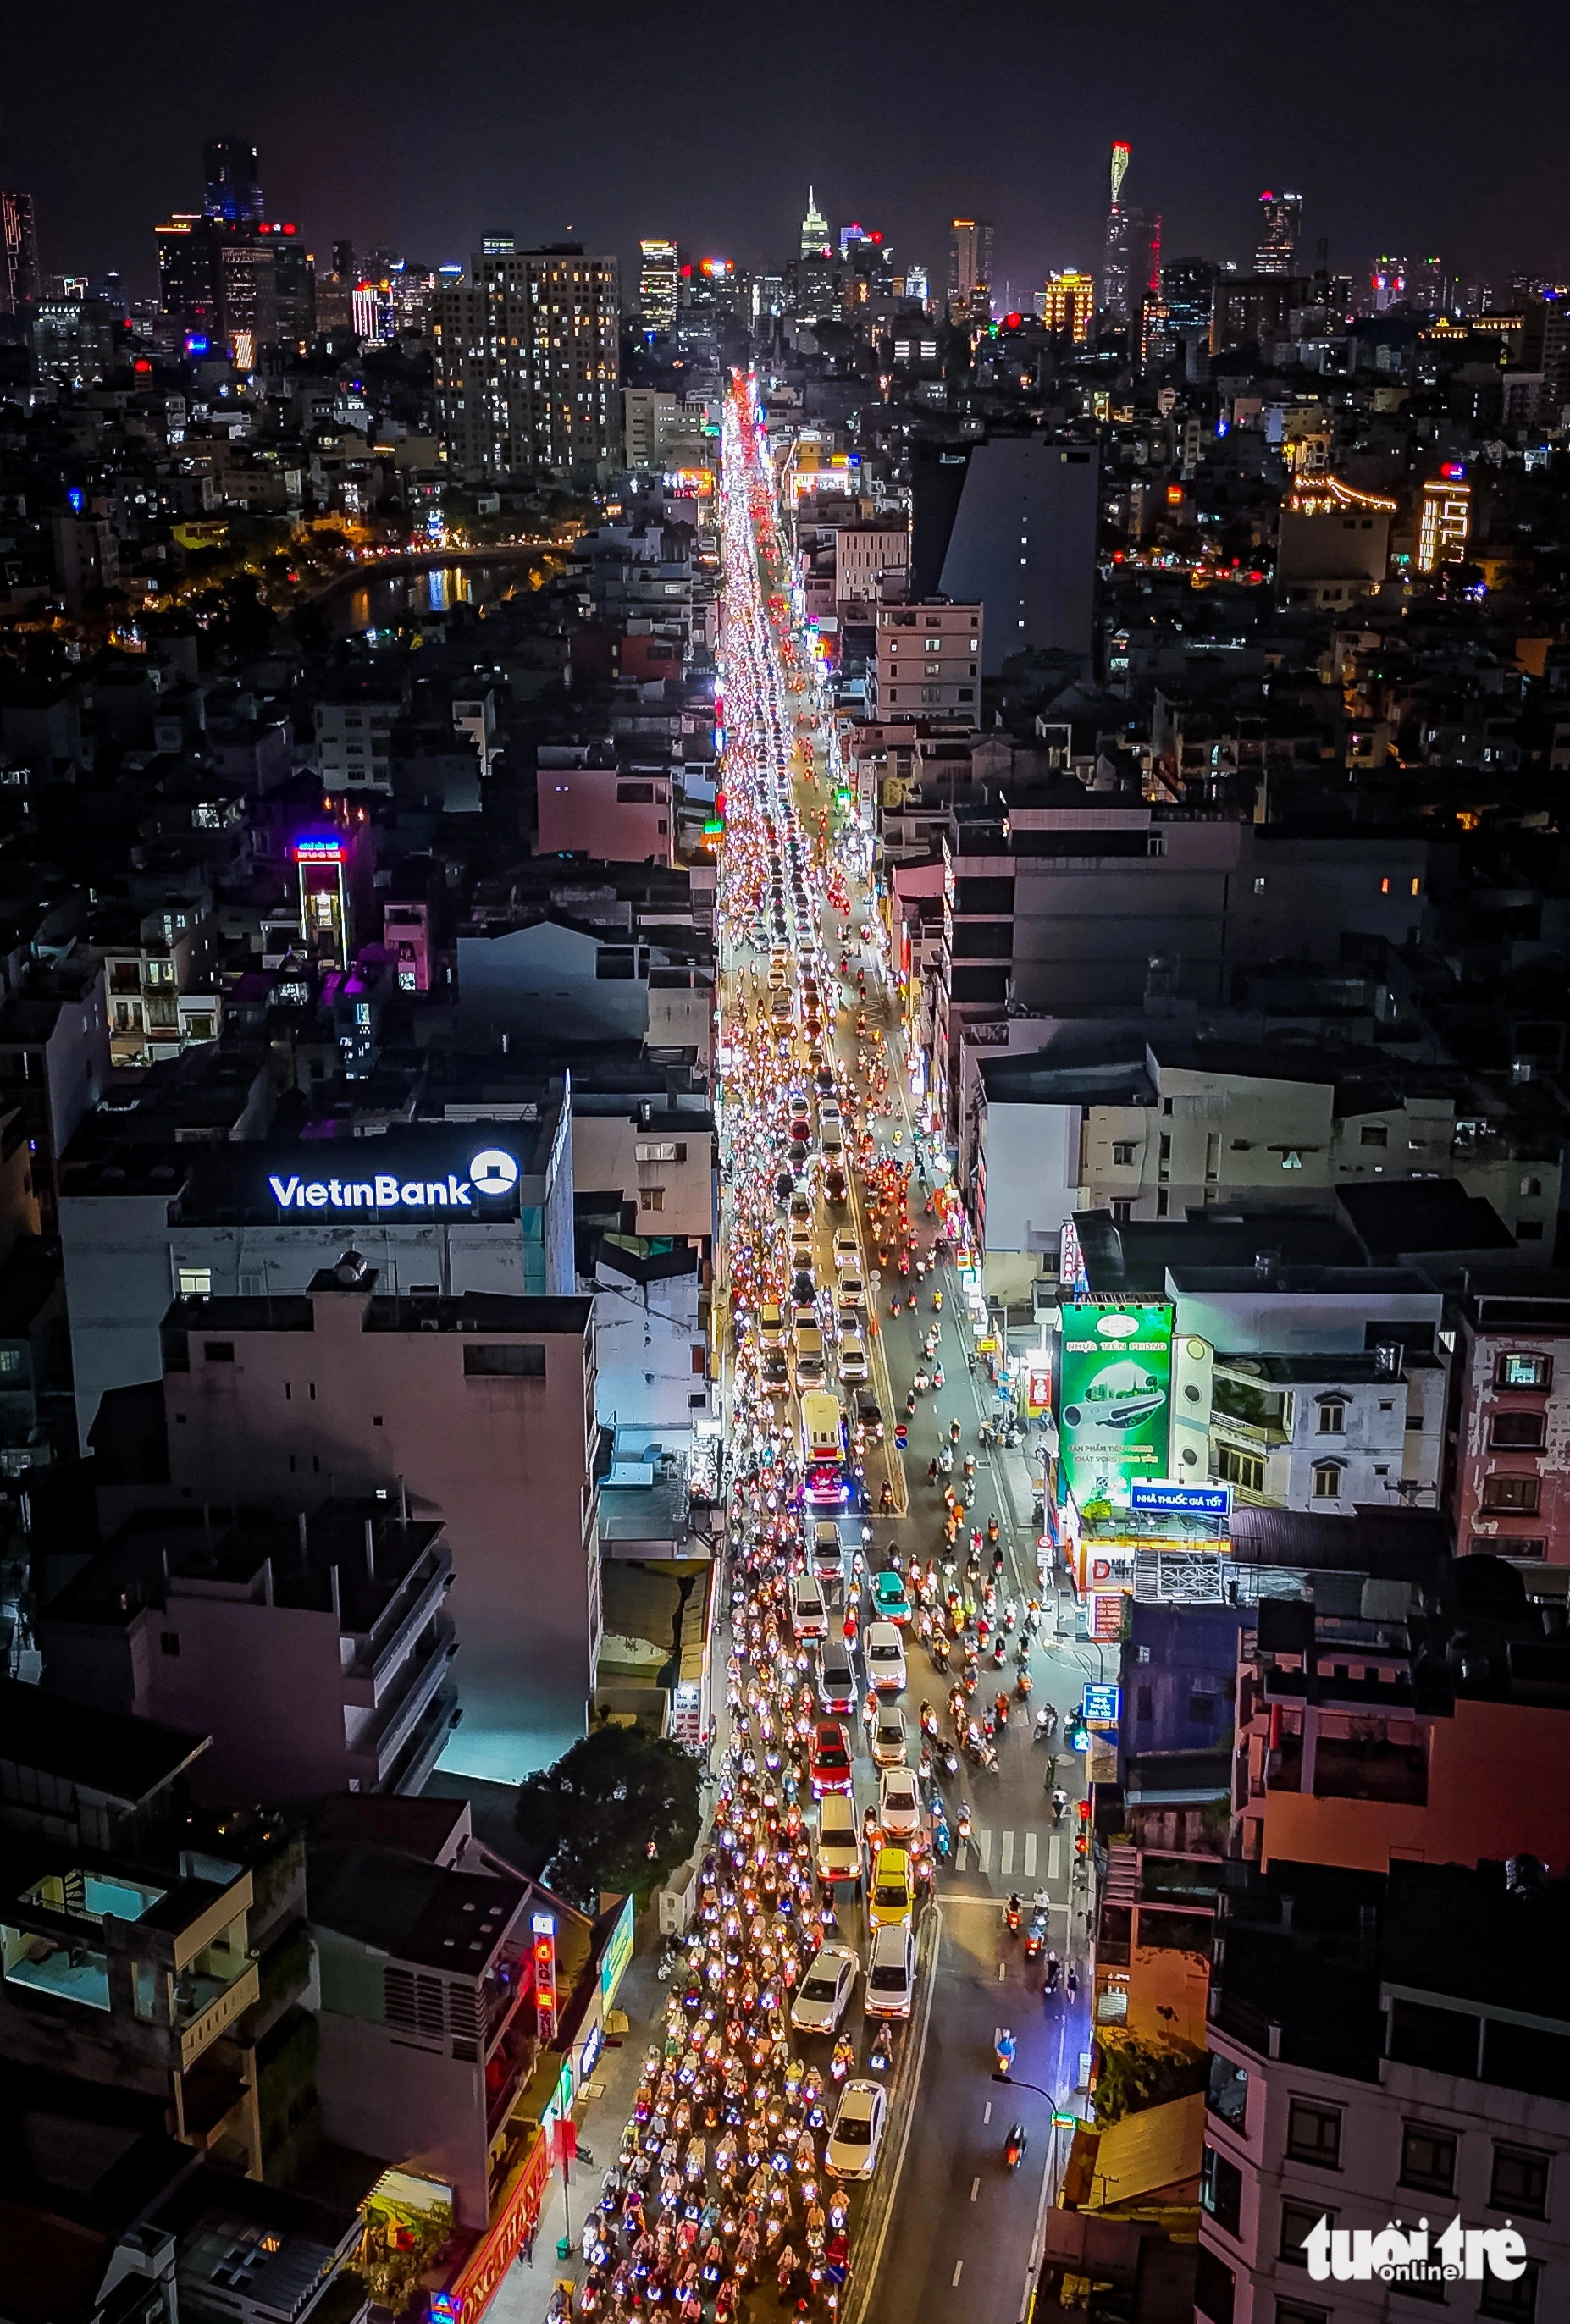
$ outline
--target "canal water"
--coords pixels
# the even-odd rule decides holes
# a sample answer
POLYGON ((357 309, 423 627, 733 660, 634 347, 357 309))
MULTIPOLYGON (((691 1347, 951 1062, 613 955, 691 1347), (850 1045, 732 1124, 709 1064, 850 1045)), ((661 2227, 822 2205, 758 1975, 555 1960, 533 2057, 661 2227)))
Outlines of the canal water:
POLYGON ((352 635, 372 629, 392 629, 427 614, 444 613, 462 602, 483 606, 528 585, 529 567, 516 562, 493 567, 478 564, 443 566, 421 572, 370 580, 361 586, 336 594, 326 601, 322 611, 335 634, 352 635))

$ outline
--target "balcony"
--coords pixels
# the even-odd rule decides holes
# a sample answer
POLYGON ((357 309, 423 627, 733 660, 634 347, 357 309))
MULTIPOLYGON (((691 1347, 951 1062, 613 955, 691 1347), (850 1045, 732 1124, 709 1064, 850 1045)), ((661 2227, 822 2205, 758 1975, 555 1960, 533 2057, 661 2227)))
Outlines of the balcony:
POLYGON ((223 2030, 257 2000, 260 1988, 258 1966, 252 1959, 216 1945, 201 1957, 206 1967, 194 1966, 176 1978, 171 2022, 179 2040, 179 2063, 182 2071, 192 2066, 223 2030))

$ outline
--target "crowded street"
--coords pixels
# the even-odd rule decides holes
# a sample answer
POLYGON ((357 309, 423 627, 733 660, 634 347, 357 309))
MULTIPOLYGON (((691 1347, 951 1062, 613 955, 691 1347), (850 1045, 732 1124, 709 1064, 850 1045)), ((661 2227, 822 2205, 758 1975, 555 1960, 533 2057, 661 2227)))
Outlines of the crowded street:
POLYGON ((747 380, 737 377, 725 410, 723 484, 721 991, 717 1053, 723 1238, 716 1302, 723 1342, 731 1543, 722 1702, 694 1923, 669 1954, 662 2022, 651 2029, 629 2121, 582 2229, 574 2313, 727 2318, 764 2307, 842 2317, 1016 2315, 1057 2156, 1053 2126, 1079 2106, 1088 2062, 1085 1916, 1074 1845, 1082 1785, 1064 1714, 1089 1673, 1037 1561, 1042 1446, 1028 1444, 978 1351, 963 1291, 964 1216, 947 1185, 942 1130, 914 1092, 869 842, 836 788, 833 727, 783 594, 773 482, 747 380))

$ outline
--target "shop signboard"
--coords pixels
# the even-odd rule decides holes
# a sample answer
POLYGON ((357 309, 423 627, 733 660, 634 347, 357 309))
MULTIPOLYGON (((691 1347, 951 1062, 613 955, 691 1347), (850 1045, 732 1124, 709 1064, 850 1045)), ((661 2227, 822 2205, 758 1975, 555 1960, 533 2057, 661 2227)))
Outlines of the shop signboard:
POLYGON ((1088 1615, 1089 1636, 1092 1639, 1101 1644, 1116 1643, 1122 1639, 1126 1592, 1115 1591, 1092 1591, 1089 1598, 1088 1615))
POLYGON ((1224 1526, 1231 1514, 1231 1485, 1224 1483, 1198 1485, 1134 1479, 1130 1481, 1130 1506, 1134 1512, 1152 1515, 1221 1520, 1224 1526))
POLYGON ((1069 1489, 1082 1510, 1093 1502, 1122 1499, 1132 1479, 1162 1479, 1168 1465, 1173 1308, 1167 1304, 1082 1303, 1063 1310, 1060 1396, 1057 1412, 1060 1449, 1060 1491, 1069 1489))
POLYGON ((608 1940, 601 1963, 600 1978, 603 2006, 608 2008, 614 2001, 623 1973, 633 1950, 634 1899, 629 1893, 608 1940))

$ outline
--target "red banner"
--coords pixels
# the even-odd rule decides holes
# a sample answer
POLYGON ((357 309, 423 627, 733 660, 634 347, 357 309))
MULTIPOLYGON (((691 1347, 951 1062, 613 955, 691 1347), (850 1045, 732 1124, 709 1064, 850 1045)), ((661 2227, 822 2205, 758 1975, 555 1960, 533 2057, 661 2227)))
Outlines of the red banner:
POLYGON ((475 2324, 494 2295, 504 2273, 537 2225, 552 2166, 552 2140, 542 2134, 536 2138, 524 2166, 499 2216, 471 2255, 454 2284, 445 2292, 432 2297, 431 2314, 444 2324, 475 2324))

